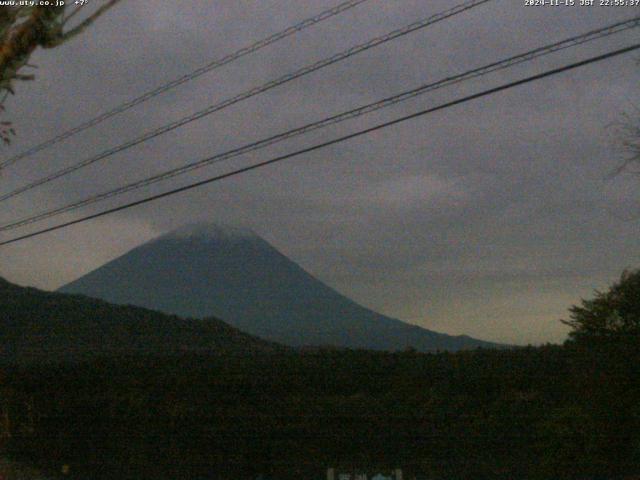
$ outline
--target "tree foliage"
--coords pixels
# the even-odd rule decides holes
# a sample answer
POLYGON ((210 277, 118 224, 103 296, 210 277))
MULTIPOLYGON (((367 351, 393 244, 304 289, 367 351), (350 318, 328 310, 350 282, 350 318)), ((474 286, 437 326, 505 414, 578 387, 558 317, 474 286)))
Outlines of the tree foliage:
MULTIPOLYGON (((240 351, 223 347, 234 339, 220 330, 217 352, 189 353, 170 348, 177 338, 175 332, 166 332, 164 350, 127 354, 109 351, 83 358, 59 356, 59 361, 37 357, 30 364, 0 363, 6 374, 0 394, 0 411, 8 412, 6 452, 53 475, 69 464, 73 478, 103 480, 122 478, 158 480, 182 478, 254 479, 260 476, 279 479, 324 478, 327 466, 403 467, 407 478, 454 479, 608 480, 629 478, 640 470, 640 352, 637 341, 638 272, 627 272, 611 289, 573 309, 574 340, 565 345, 431 354, 332 349, 240 351)), ((40 292, 0 282, 0 325, 4 324, 2 348, 12 350, 8 335, 20 325, 46 330, 47 335, 62 327, 79 342, 105 341, 112 326, 119 323, 131 342, 145 315, 161 315, 131 307, 116 307, 84 297, 40 292), (104 319, 91 330, 92 337, 77 334, 80 319, 104 319), (66 319, 61 325, 51 320, 55 317, 66 319)), ((37 338, 37 329, 25 334, 37 338)))
MULTIPOLYGON (((48 49, 57 47, 80 34, 87 28, 100 16, 121 0, 108 0, 84 19, 71 27, 71 21, 81 10, 83 6, 77 6, 74 11, 68 12, 67 6, 0 6, 0 99, 2 104, 8 94, 15 94, 14 85, 16 81, 29 81, 35 78, 34 73, 24 71, 34 67, 28 63, 31 55, 38 47, 48 49)), ((6 144, 15 133, 5 121, 0 130, 0 137, 6 144)))
MULTIPOLYGON (((77 365, 49 365, 9 371, 8 385, 34 402, 36 414, 31 434, 15 434, 7 448, 16 455, 54 473, 63 464, 69 464, 78 478, 123 478, 154 479, 193 478, 247 479, 265 475, 268 479, 323 478, 328 465, 356 465, 385 468, 402 465, 407 478, 456 479, 569 479, 622 478, 640 469, 637 407, 640 402, 637 379, 630 375, 622 379, 603 366, 583 377, 585 357, 577 357, 569 347, 547 347, 434 354, 320 350, 316 352, 233 356, 200 356, 134 357, 98 360, 77 365), (613 381, 620 386, 611 394, 613 381)), ((16 410, 13 424, 17 430, 27 417, 16 410)))
POLYGON ((570 320, 562 320, 565 324, 571 326, 570 339, 577 342, 602 341, 614 341, 637 342, 640 338, 640 269, 633 271, 625 271, 618 282, 611 286, 609 290, 605 292, 596 291, 593 299, 582 301, 580 306, 573 306, 570 310, 570 320))

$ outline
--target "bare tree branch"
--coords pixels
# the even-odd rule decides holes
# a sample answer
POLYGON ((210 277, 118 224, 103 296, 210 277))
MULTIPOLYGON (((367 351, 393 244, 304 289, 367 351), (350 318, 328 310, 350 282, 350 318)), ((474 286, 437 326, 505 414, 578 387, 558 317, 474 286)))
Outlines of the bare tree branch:
MULTIPOLYGON (((79 12, 81 7, 77 8, 65 17, 65 6, 0 6, 0 94, 3 98, 0 102, 0 111, 4 110, 3 104, 8 94, 14 94, 14 81, 29 81, 35 78, 33 74, 23 74, 18 72, 24 67, 34 67, 27 63, 31 55, 38 47, 45 48, 54 48, 77 36, 92 24, 95 20, 122 0, 108 0, 85 19, 70 30, 65 31, 65 24, 79 12)), ((7 143, 14 132, 9 123, 5 122, 4 128, 0 128, 0 141, 7 143)))
POLYGON ((64 18, 63 23, 65 26, 69 20, 70 20, 77 14, 82 10, 85 5, 84 4, 78 6, 68 15, 64 18))
POLYGON ((99 8, 91 15, 84 20, 78 25, 69 31, 63 34, 51 45, 45 45, 44 48, 49 48, 57 46, 80 34, 93 23, 99 17, 122 0, 109 0, 107 3, 99 8))
POLYGON ((38 47, 48 42, 50 37, 60 35, 55 25, 57 19, 64 11, 63 7, 38 7, 32 9, 31 13, 23 22, 13 26, 6 33, 5 41, 0 46, 0 88, 12 92, 12 81, 17 78, 17 73, 27 62, 32 52, 38 47))
POLYGON ((639 172, 635 167, 640 167, 640 110, 635 107, 635 112, 631 114, 627 112, 623 113, 621 120, 612 125, 616 137, 618 148, 623 158, 622 162, 612 173, 612 177, 626 172, 635 174, 639 172))
POLYGON ((48 48, 53 48, 60 45, 81 33, 103 14, 117 4, 121 0, 109 0, 92 14, 75 27, 65 33, 64 29, 65 23, 80 10, 74 10, 69 16, 65 17, 65 7, 44 6, 32 7, 0 7, 0 88, 12 92, 12 80, 29 80, 31 75, 23 76, 18 75, 18 70, 26 65, 31 54, 37 47, 48 48))

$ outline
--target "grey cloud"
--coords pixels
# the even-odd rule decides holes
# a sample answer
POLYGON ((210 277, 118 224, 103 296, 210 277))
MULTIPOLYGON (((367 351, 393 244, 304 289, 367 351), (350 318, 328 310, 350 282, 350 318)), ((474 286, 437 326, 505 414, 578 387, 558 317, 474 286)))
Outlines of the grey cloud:
MULTIPOLYGON (((607 182, 604 177, 619 162, 606 127, 637 100, 637 67, 628 56, 460 106, 273 167, 0 250, 1 274, 23 283, 52 289, 163 232, 196 220, 247 224, 320 278, 366 305, 433 329, 519 343, 562 340, 566 332, 557 321, 569 306, 638 262, 637 221, 626 220, 637 206, 637 178, 607 182)), ((130 150, 43 189, 8 202, 0 213, 2 222, 51 206, 55 206, 410 88, 633 15, 629 10, 612 8, 526 8, 519 2, 497 1, 294 82, 130 150)), ((163 2, 124 2, 83 37, 59 49, 38 53, 33 60, 39 66, 37 83, 22 86, 8 110, 20 133, 12 153, 246 44, 285 27, 337 2, 280 0, 163 2)), ((2 192, 246 89, 369 38, 451 6, 451 1, 372 1, 344 15, 197 80, 3 172, 2 192)), ((485 88, 634 42, 634 33, 628 33, 433 94, 236 160, 174 180, 173 185, 298 148, 485 88)), ((163 191, 167 185, 156 185, 145 192, 163 191)))

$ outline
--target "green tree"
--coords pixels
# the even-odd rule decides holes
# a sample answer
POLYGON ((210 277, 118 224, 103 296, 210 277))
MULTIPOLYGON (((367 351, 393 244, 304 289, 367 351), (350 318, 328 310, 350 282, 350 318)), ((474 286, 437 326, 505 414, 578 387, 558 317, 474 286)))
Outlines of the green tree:
POLYGON ((571 341, 576 342, 603 341, 608 342, 612 341, 637 342, 640 338, 640 270, 625 271, 618 282, 612 285, 608 291, 604 292, 596 291, 594 299, 582 300, 581 305, 570 307, 570 320, 561 321, 572 328, 569 336, 571 341))

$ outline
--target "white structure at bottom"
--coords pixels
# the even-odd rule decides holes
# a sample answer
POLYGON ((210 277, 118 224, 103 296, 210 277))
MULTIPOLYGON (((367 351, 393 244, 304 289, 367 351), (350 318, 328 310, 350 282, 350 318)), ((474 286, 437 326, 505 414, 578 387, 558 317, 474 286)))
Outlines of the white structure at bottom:
POLYGON ((346 471, 330 467, 327 470, 327 480, 403 480, 403 476, 402 469, 398 468, 394 469, 389 475, 381 473, 376 470, 373 471, 377 473, 372 474, 361 469, 357 470, 346 471))

